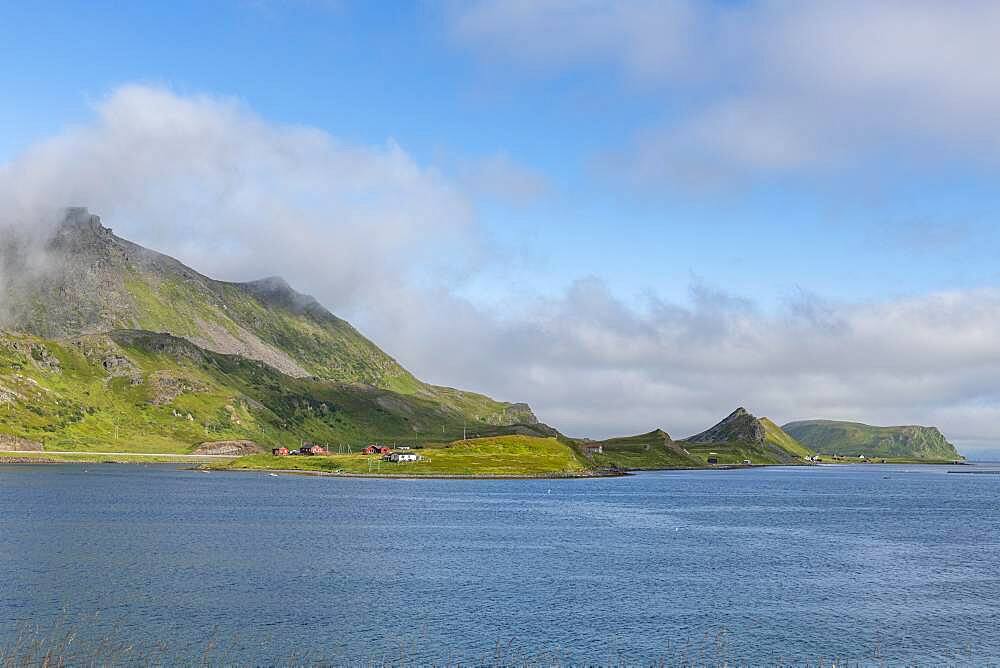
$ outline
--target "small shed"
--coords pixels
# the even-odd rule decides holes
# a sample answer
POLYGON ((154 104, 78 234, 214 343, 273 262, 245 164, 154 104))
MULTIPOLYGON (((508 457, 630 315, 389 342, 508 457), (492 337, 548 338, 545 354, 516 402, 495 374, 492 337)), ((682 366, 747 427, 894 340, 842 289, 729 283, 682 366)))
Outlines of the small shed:
POLYGON ((603 446, 600 444, 594 444, 584 444, 583 447, 584 454, 588 455, 599 454, 603 454, 603 446))
POLYGON ((709 457, 706 462, 710 465, 716 465, 720 462, 719 461, 717 457, 709 457))

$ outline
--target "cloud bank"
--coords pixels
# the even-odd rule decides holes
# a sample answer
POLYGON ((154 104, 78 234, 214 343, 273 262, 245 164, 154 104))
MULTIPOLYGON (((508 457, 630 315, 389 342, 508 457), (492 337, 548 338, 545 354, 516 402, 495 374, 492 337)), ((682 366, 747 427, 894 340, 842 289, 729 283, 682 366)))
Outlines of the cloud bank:
POLYGON ((439 253, 459 244, 466 262, 474 262, 475 242, 472 212, 467 199, 433 169, 420 165, 390 138, 383 146, 351 146, 318 129, 267 123, 233 99, 204 96, 180 96, 162 88, 132 85, 119 88, 96 106, 93 122, 69 130, 31 148, 0 169, 0 193, 7 220, 34 225, 55 220, 57 210, 66 205, 86 206, 106 219, 119 233, 174 254, 218 278, 238 279, 269 272, 283 275, 294 284, 320 287, 324 298, 343 307, 365 300, 373 288, 386 292, 412 279, 408 272, 434 267, 439 253))
POLYGON ((739 404, 780 421, 814 416, 876 422, 938 424, 949 437, 973 448, 1000 441, 1000 336, 1000 292, 993 290, 941 293, 879 303, 840 303, 801 293, 778 309, 763 309, 751 300, 695 282, 686 301, 675 304, 650 295, 639 307, 613 294, 599 277, 582 277, 560 296, 528 298, 497 305, 474 303, 457 295, 483 253, 473 198, 461 183, 418 161, 391 141, 375 147, 349 145, 318 129, 271 124, 233 100, 202 96, 183 96, 156 87, 126 86, 99 103, 91 122, 48 139, 0 168, 0 190, 7 220, 38 226, 54 208, 69 204, 87 205, 120 234, 176 256, 211 276, 244 280, 277 273, 353 321, 405 365, 427 380, 484 391, 504 399, 529 401, 542 418, 570 434, 597 436, 640 432, 661 426, 677 437, 700 431, 739 404))
POLYGON ((973 0, 943 3, 930 0, 856 0, 794 3, 774 1, 717 3, 689 0, 657 1, 482 0, 460 5, 450 18, 456 41, 484 59, 509 63, 546 75, 594 64, 610 65, 648 95, 663 97, 662 120, 635 133, 632 144, 615 162, 643 181, 705 182, 805 169, 828 170, 857 164, 863 158, 892 156, 940 162, 952 156, 995 164, 1000 154, 1000 70, 990 65, 1000 59, 1000 4, 973 0))

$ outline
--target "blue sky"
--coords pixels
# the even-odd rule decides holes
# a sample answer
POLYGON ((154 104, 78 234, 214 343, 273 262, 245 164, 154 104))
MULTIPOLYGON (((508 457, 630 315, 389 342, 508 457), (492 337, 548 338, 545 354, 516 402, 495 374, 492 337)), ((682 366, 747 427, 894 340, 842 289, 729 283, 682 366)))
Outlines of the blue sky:
MULTIPOLYGON (((14 163, 44 142, 99 125, 100 110, 116 109, 115 92, 131 85, 169 93, 172 102, 203 99, 207 116, 234 100, 253 126, 310 128, 337 144, 383 156, 397 146, 420 178, 453 194, 467 210, 447 233, 431 222, 424 264, 406 269, 407 281, 391 291, 445 292, 454 307, 497 329, 546 331, 541 312, 567 308, 584 284, 636 318, 638 330, 673 329, 655 318, 663 303, 696 321, 703 290, 752 306, 760 328, 782 326, 803 300, 849 311, 886 308, 948 292, 966 296, 997 288, 998 134, 999 83, 985 65, 994 55, 997 11, 987 3, 817 3, 795 6, 764 2, 567 2, 563 0, 378 3, 254 2, 100 3, 7 3, 0 7, 0 91, 0 163, 14 163)), ((314 274, 293 277, 423 374, 441 382, 473 385, 517 399, 521 393, 578 430, 594 433, 643 428, 661 415, 688 430, 737 399, 721 391, 703 411, 665 410, 652 399, 648 411, 613 422, 592 422, 553 398, 559 388, 498 382, 494 367, 443 363, 440 352, 415 341, 432 330, 414 325, 404 334, 371 304, 350 300, 330 276, 314 274)), ((199 252, 140 218, 164 204, 146 193, 125 193, 115 226, 194 263, 199 252)), ((807 406, 774 397, 764 408, 789 419, 826 407, 841 417, 919 421, 923 415, 900 404, 878 414, 840 400, 807 406)), ((544 365, 555 351, 489 345, 496 356, 531 357, 523 372, 538 380, 587 370, 594 384, 609 364, 583 355, 558 372, 544 365)), ((972 384, 938 402, 957 411, 998 411, 987 388, 972 384)), ((287 274, 286 265, 248 252, 213 271, 235 279, 253 271, 287 274)), ((657 391, 620 375, 617 387, 657 397, 657 391)), ((383 214, 397 222, 411 212, 404 197, 383 214)), ((995 437, 978 427, 963 435, 970 443, 995 437)), ((177 208, 184 217, 229 214, 177 208)), ((105 192, 94 197, 112 211, 117 200, 105 192)), ((571 312, 566 318, 596 321, 594 314, 571 312)), ((662 349, 647 366, 661 370, 662 349)), ((802 359, 796 382, 810 371, 802 359)), ((373 226, 371 235, 396 233, 373 226)))
MULTIPOLYGON (((11 103, 0 109, 0 154, 9 156, 38 139, 88 118, 93 103, 119 84, 137 82, 165 85, 181 93, 211 93, 238 97, 261 115, 276 122, 317 126, 349 141, 379 145, 391 137, 418 159, 454 171, 462 162, 500 153, 546 179, 546 194, 523 206, 481 200, 482 219, 495 241, 525 253, 530 275, 520 278, 536 291, 567 284, 587 266, 627 294, 651 288, 677 295, 693 274, 720 285, 738 284, 764 299, 779 299, 797 287, 848 298, 867 298, 996 283, 994 218, 998 207, 994 172, 964 164, 914 165, 893 156, 867 156, 844 173, 750 175, 745 182, 704 191, 666 183, 639 187, 599 166, 602 155, 618 151, 646 126, 662 123, 663 107, 684 109, 664 87, 633 81, 604 62, 575 64, 560 72, 478 58, 449 28, 449 8, 437 3, 220 2, 216 3, 12 3, 0 10, 0 33, 7 62, 19 65, 0 70, 0 84, 11 103), (521 247, 525 244, 546 248, 543 258, 521 247)), ((485 278, 474 288, 493 291, 485 278)))

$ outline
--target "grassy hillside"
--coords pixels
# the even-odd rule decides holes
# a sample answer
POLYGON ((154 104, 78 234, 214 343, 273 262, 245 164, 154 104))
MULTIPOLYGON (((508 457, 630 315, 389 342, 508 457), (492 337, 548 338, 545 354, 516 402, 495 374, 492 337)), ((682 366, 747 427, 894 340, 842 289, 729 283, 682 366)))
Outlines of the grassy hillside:
POLYGON ((422 460, 417 462, 395 463, 381 461, 379 457, 358 454, 304 457, 274 457, 270 455, 257 455, 240 458, 227 463, 207 464, 206 469, 246 469, 295 470, 348 473, 414 475, 549 476, 586 474, 590 465, 569 446, 552 437, 546 438, 518 435, 503 436, 463 440, 442 444, 432 444, 414 451, 422 456, 422 460))
POLYGON ((800 463, 803 458, 812 454, 808 449, 767 418, 758 419, 743 408, 738 408, 717 424, 685 441, 685 446, 692 454, 701 458, 716 458, 719 464, 739 463, 747 459, 754 464, 779 464, 800 463))
POLYGON ((859 423, 825 420, 808 420, 794 422, 784 425, 783 429, 807 446, 818 453, 843 455, 856 457, 863 454, 869 457, 904 458, 935 460, 954 460, 962 457, 936 427, 908 426, 879 427, 859 423))
POLYGON ((797 457, 806 458, 811 456, 816 453, 810 449, 789 434, 767 417, 758 419, 764 428, 765 436, 765 441, 772 446, 797 457))
MULTIPOLYGON (((698 435, 699 441, 673 441, 666 432, 659 430, 636 436, 614 438, 589 444, 602 446, 603 453, 588 455, 588 459, 598 466, 612 466, 625 469, 662 469, 700 467, 707 466, 709 459, 715 459, 719 465, 741 464, 745 459, 755 464, 777 464, 798 462, 812 453, 767 418, 757 419, 742 410, 736 412, 706 432, 698 435), (710 441, 710 437, 722 438, 726 440, 710 441)), ((579 443, 582 453, 584 444, 579 443)))
POLYGON ((590 455, 589 459, 597 466, 614 467, 625 469, 646 469, 679 468, 701 466, 704 462, 686 453, 683 448, 671 440, 666 432, 658 429, 648 433, 634 436, 613 438, 589 444, 602 446, 603 453, 590 455))
POLYGON ((473 421, 433 400, 363 385, 287 376, 260 362, 204 350, 182 338, 140 331, 121 331, 57 342, 26 335, 0 334, 0 434, 42 444, 49 450, 187 453, 200 442, 249 439, 267 447, 280 444, 296 446, 303 440, 359 445, 370 440, 440 441, 460 437, 466 424, 476 433, 493 434, 514 430, 543 433, 544 425, 508 427, 473 421))
POLYGON ((186 339, 207 350, 261 361, 291 377, 312 377, 340 383, 360 383, 435 402, 458 418, 497 425, 536 421, 527 405, 498 402, 481 394, 423 384, 347 322, 333 315, 312 298, 298 293, 277 277, 240 284, 213 280, 175 260, 118 237, 101 225, 100 219, 82 210, 73 210, 43 251, 28 252, 19 239, 0 239, 0 272, 4 277, 0 328, 58 340, 127 329, 167 333, 186 339))

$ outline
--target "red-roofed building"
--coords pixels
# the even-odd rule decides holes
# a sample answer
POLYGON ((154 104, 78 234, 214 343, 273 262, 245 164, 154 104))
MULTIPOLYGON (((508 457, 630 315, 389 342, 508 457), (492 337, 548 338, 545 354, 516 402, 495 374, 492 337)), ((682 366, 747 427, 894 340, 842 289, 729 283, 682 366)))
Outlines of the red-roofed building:
POLYGON ((386 446, 381 446, 373 444, 366 447, 362 452, 368 455, 385 455, 390 453, 391 449, 386 446))

